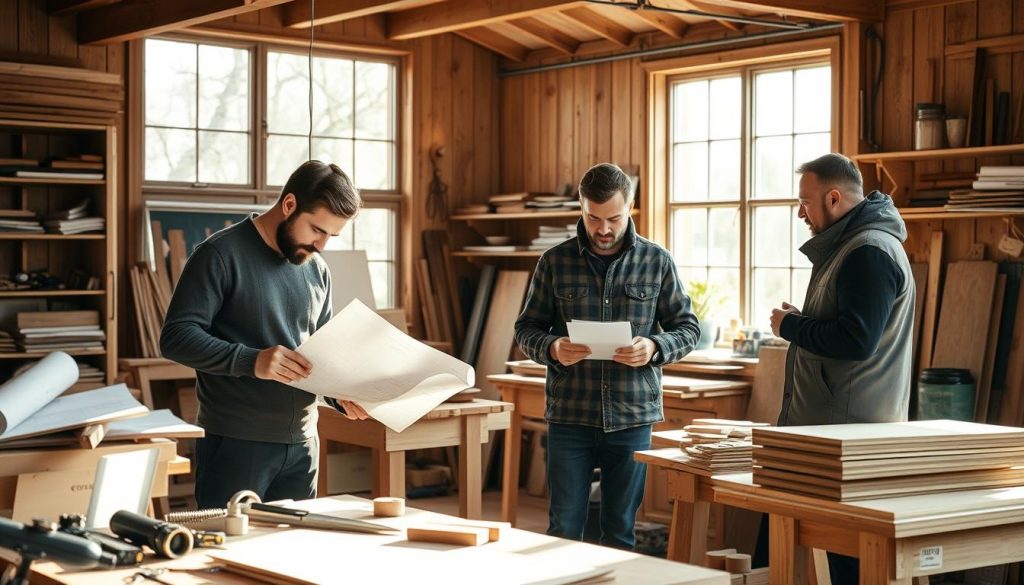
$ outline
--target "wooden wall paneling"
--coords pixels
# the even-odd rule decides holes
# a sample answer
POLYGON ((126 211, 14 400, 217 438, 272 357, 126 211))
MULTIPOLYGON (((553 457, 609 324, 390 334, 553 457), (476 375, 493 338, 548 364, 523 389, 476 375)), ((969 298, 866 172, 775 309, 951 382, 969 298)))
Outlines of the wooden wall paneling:
POLYGON ((614 114, 611 97, 612 89, 612 63, 603 63, 595 66, 594 113, 592 120, 594 128, 594 150, 592 164, 600 162, 621 162, 612 159, 611 135, 614 114))
POLYGON ((639 161, 634 159, 631 152, 632 146, 631 124, 632 118, 632 60, 623 60, 610 63, 611 73, 610 79, 611 87, 610 105, 611 119, 610 137, 611 147, 611 160, 619 165, 632 164, 639 164, 639 161))
POLYGON ((492 193, 492 184, 498 172, 498 168, 492 155, 498 148, 498 142, 491 132, 497 130, 497 124, 492 124, 493 114, 498 112, 499 94, 495 90, 497 72, 495 67, 497 59, 489 52, 478 49, 474 55, 472 79, 478 80, 473 89, 473 108, 472 161, 474 168, 472 185, 469 191, 461 196, 460 204, 482 201, 483 197, 492 193))
MULTIPOLYGON (((914 44, 913 59, 913 103, 930 102, 942 102, 942 77, 944 73, 944 12, 942 7, 912 11, 914 44)), ((942 171, 942 161, 923 161, 916 164, 917 174, 938 172, 942 171)))
POLYGON ((844 23, 842 38, 841 57, 842 77, 840 147, 842 153, 851 154, 867 151, 861 139, 861 123, 860 92, 864 91, 868 96, 866 86, 871 80, 865 80, 863 69, 865 65, 864 54, 864 25, 858 22, 844 23))
MULTIPOLYGON (((981 16, 978 20, 978 38, 982 39, 1007 36, 1013 33, 1013 0, 978 0, 978 12, 981 16)), ((992 84, 992 92, 986 94, 986 103, 994 103, 999 92, 1008 92, 1012 90, 1011 83, 1013 55, 996 53, 989 51, 986 56, 986 80, 992 84)), ((993 133, 993 119, 995 111, 993 107, 985 122, 986 137, 990 138, 993 133)), ((1000 157, 993 159, 981 159, 978 164, 1006 164, 1010 161, 1005 157, 1000 157)), ((987 138, 986 144, 992 144, 991 140, 987 138)))
POLYGON ((4 0, 0 2, 0 50, 7 51, 16 51, 18 48, 18 4, 17 0, 4 0))
POLYGON ((540 166, 537 183, 539 190, 560 193, 566 179, 558 176, 557 154, 558 142, 558 93, 560 89, 557 84, 557 72, 549 71, 539 75, 541 79, 540 96, 540 118, 539 123, 540 141, 537 146, 540 159, 540 166))
POLYGON ((17 50, 24 53, 47 54, 47 19, 44 3, 37 0, 18 0, 18 45, 17 50))
POLYGON ((880 141, 884 150, 895 151, 911 150, 913 146, 913 63, 913 50, 914 16, 912 12, 902 11, 891 14, 885 23, 885 87, 878 100, 881 116, 880 141))
POLYGON ((576 183, 584 172, 594 163, 594 124, 593 120, 594 104, 594 89, 595 83, 593 66, 585 66, 573 69, 575 84, 575 106, 574 131, 576 147, 576 159, 573 173, 576 183))
MULTIPOLYGON (((973 83, 974 59, 946 59, 946 73, 944 78, 946 83, 945 96, 948 114, 962 115, 969 118, 973 83)), ((948 45, 977 40, 977 6, 975 1, 947 6, 945 10, 945 43, 948 45)), ((974 160, 951 160, 944 163, 944 170, 950 172, 966 172, 974 170, 974 160)), ((954 255, 958 254, 959 249, 953 248, 954 255)))
MULTIPOLYGON (((429 64, 433 63, 433 47, 431 39, 417 39, 415 43, 415 53, 411 59, 413 94, 412 117, 412 142, 413 178, 405 215, 410 218, 409 227, 404 233, 407 237, 407 243, 402 248, 408 252, 413 268, 412 274, 416 285, 409 287, 409 298, 413 307, 424 306, 428 299, 421 295, 423 290, 419 283, 418 260, 421 256, 421 240, 417 232, 418 227, 426 222, 423 201, 432 176, 429 155, 432 139, 432 111, 434 67, 429 64)), ((425 312, 413 309, 409 311, 413 330, 430 339, 430 331, 425 312)))
POLYGON ((452 103, 454 107, 452 118, 452 128, 450 146, 447 150, 452 159, 452 174, 448 180, 450 209, 474 199, 473 187, 475 167, 473 163, 475 147, 474 142, 473 119, 475 95, 473 89, 474 59, 475 46, 461 37, 452 37, 452 103))
POLYGON ((539 144, 542 140, 540 119, 541 97, 541 74, 530 74, 523 78, 524 89, 523 94, 521 123, 524 129, 524 134, 526 138, 520 146, 523 150, 523 184, 525 190, 536 191, 541 190, 539 178, 541 166, 547 162, 541 159, 539 144))
POLYGON ((78 58, 78 49, 76 25, 76 18, 72 16, 65 16, 61 17, 48 17, 47 49, 50 56, 74 58, 78 58))
MULTIPOLYGON (((432 81, 432 90, 434 98, 431 102, 432 114, 431 137, 433 146, 446 146, 446 155, 438 161, 443 180, 450 185, 453 177, 454 151, 462 146, 452 142, 453 112, 454 105, 450 95, 454 80, 453 69, 453 44, 456 38, 452 35, 442 35, 431 40, 434 46, 433 62, 435 71, 432 81)), ((426 181, 422 182, 424 190, 429 183, 429 173, 426 181)), ((421 198, 417 204, 422 207, 424 202, 421 198)), ((429 157, 429 151, 425 154, 429 157)), ((438 224, 434 223, 430 227, 438 224)))
POLYGON ((575 132, 575 121, 576 117, 575 108, 577 89, 574 82, 575 78, 574 70, 570 69, 557 70, 557 91, 558 95, 557 106, 557 161, 556 174, 559 184, 570 184, 574 191, 581 177, 577 175, 576 162, 576 151, 579 147, 575 132))
POLYGON ((516 76, 504 78, 502 82, 503 100, 505 106, 502 112, 501 135, 502 168, 501 177, 501 192, 515 192, 524 190, 524 143, 527 138, 523 127, 522 116, 524 108, 524 94, 525 76, 516 76))

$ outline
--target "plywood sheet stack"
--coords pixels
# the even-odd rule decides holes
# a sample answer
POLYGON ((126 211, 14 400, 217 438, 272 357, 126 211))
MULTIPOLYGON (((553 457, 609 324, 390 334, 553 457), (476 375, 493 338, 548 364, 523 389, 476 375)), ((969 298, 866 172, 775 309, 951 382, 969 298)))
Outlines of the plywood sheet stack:
POLYGON ((767 428, 753 429, 754 460, 753 481, 757 484, 779 490, 840 501, 862 500, 964 490, 1024 485, 1024 429, 949 420, 936 420, 899 423, 855 424, 767 428))
POLYGON ((687 466, 712 474, 739 473, 750 472, 752 463, 752 446, 751 437, 752 429, 756 427, 768 427, 767 423, 721 419, 695 419, 693 423, 684 427, 684 433, 680 441, 680 447, 688 456, 687 466))

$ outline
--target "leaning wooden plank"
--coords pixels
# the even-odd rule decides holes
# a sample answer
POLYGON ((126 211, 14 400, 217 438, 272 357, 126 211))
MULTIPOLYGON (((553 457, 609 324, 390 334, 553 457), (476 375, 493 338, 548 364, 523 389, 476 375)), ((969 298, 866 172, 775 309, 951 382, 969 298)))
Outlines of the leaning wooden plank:
POLYGON ((170 263, 172 284, 176 286, 184 267, 187 257, 186 247, 184 235, 184 231, 179 229, 168 230, 168 236, 170 247, 170 263))
POLYGON ((915 263, 911 265, 916 292, 914 310, 913 343, 913 351, 912 355, 915 362, 918 358, 921 338, 922 322, 925 300, 926 299, 928 266, 926 263, 915 263))
POLYGON ((464 341, 465 325, 465 321, 462 310, 462 306, 452 263, 451 251, 449 246, 446 232, 441 232, 441 253, 451 305, 456 344, 460 349, 464 341))
POLYGON ((151 233, 153 242, 154 254, 154 261, 156 272, 157 280, 166 297, 170 299, 171 287, 171 280, 168 270, 167 257, 165 253, 165 243, 162 230, 161 222, 155 220, 151 222, 151 233))
POLYGON ((1024 286, 1022 286, 1017 301, 1015 322, 1010 347, 1006 378, 1004 384, 1002 407, 999 420, 1003 424, 1020 426, 1022 416, 1021 412, 1024 407, 1024 400, 1022 396, 1024 392, 1024 286))
POLYGON ((498 274, 476 364, 477 386, 483 391, 481 397, 489 399, 497 399, 497 390, 487 379, 488 375, 505 373, 508 361, 514 342, 514 324, 521 311, 524 297, 529 283, 530 273, 525 271, 502 271, 498 274))
POLYGON ((484 323, 484 319, 490 300, 495 278, 496 271, 493 265, 488 264, 482 267, 469 322, 467 328, 460 359, 467 363, 474 363, 476 359, 484 323))
POLYGON ((935 326, 938 315, 940 296, 942 261, 942 254, 944 231, 934 231, 931 235, 929 259, 927 277, 927 288, 922 325, 919 363, 921 368, 931 368, 934 344, 935 326))
POLYGON ((417 280, 419 285, 425 332, 428 339, 438 341, 446 341, 441 338, 441 333, 437 318, 433 292, 430 283, 428 263, 426 259, 419 259, 416 264, 417 280))
POLYGON ((142 312, 142 304, 141 297, 134 267, 129 267, 129 274, 130 290, 132 298, 136 328, 139 344, 139 350, 144 357, 152 357, 149 352, 148 344, 148 340, 145 329, 144 318, 142 312))
POLYGON ((975 408, 975 422, 986 423, 988 418, 989 402, 995 357, 1007 278, 1006 275, 998 275, 993 304, 988 329, 985 357, 981 379, 977 388, 975 408))
POLYGON ((425 230, 423 234, 423 248, 428 261, 430 282, 435 292, 438 321, 442 335, 441 340, 454 342, 456 338, 449 300, 447 278, 444 272, 444 264, 440 246, 432 230, 425 230))
POLYGON ((984 363, 987 337, 987 325, 990 321, 998 266, 995 262, 981 261, 952 262, 948 267, 942 302, 942 306, 931 367, 968 369, 976 381, 980 380, 984 363))

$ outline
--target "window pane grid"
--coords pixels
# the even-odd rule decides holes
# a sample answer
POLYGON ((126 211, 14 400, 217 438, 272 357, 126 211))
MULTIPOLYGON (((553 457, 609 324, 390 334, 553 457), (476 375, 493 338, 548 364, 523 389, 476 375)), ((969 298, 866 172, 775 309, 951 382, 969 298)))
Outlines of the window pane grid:
POLYGON ((726 304, 736 308, 720 310, 730 318, 745 315, 751 325, 768 330, 770 310, 785 300, 799 306, 803 302, 811 266, 799 248, 810 236, 805 225, 796 215, 797 176, 794 169, 801 163, 831 151, 831 97, 830 65, 817 63, 786 68, 762 69, 750 66, 731 78, 693 78, 670 82, 670 137, 671 157, 669 170, 669 232, 672 251, 684 282, 695 278, 716 283, 727 282, 730 274, 736 275, 728 290, 738 293, 748 290, 743 307, 729 299, 726 304), (736 215, 729 229, 734 242, 745 241, 745 247, 732 257, 713 257, 712 213, 727 213, 731 208, 736 215), (724 97, 705 97, 714 92, 710 86, 721 79, 734 79, 740 99, 735 102, 731 117, 748 130, 743 135, 729 136, 731 129, 719 131, 730 115, 721 107, 724 97), (735 149, 738 153, 731 174, 727 165, 716 164, 712 149, 735 149), (751 104, 749 121, 742 105, 746 100, 751 104), (734 179, 736 187, 721 187, 724 181, 734 179), (693 121, 708 121, 706 127, 693 121), (701 113, 703 107, 713 112, 701 113))

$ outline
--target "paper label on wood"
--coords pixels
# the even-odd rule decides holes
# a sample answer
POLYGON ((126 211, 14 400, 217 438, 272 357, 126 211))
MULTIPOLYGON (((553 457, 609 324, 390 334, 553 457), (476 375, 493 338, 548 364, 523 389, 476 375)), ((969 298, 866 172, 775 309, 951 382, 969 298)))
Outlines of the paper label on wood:
POLYGON ((919 553, 919 569, 923 570, 930 569, 941 569, 943 565, 943 546, 935 546, 931 547, 922 548, 919 553))

